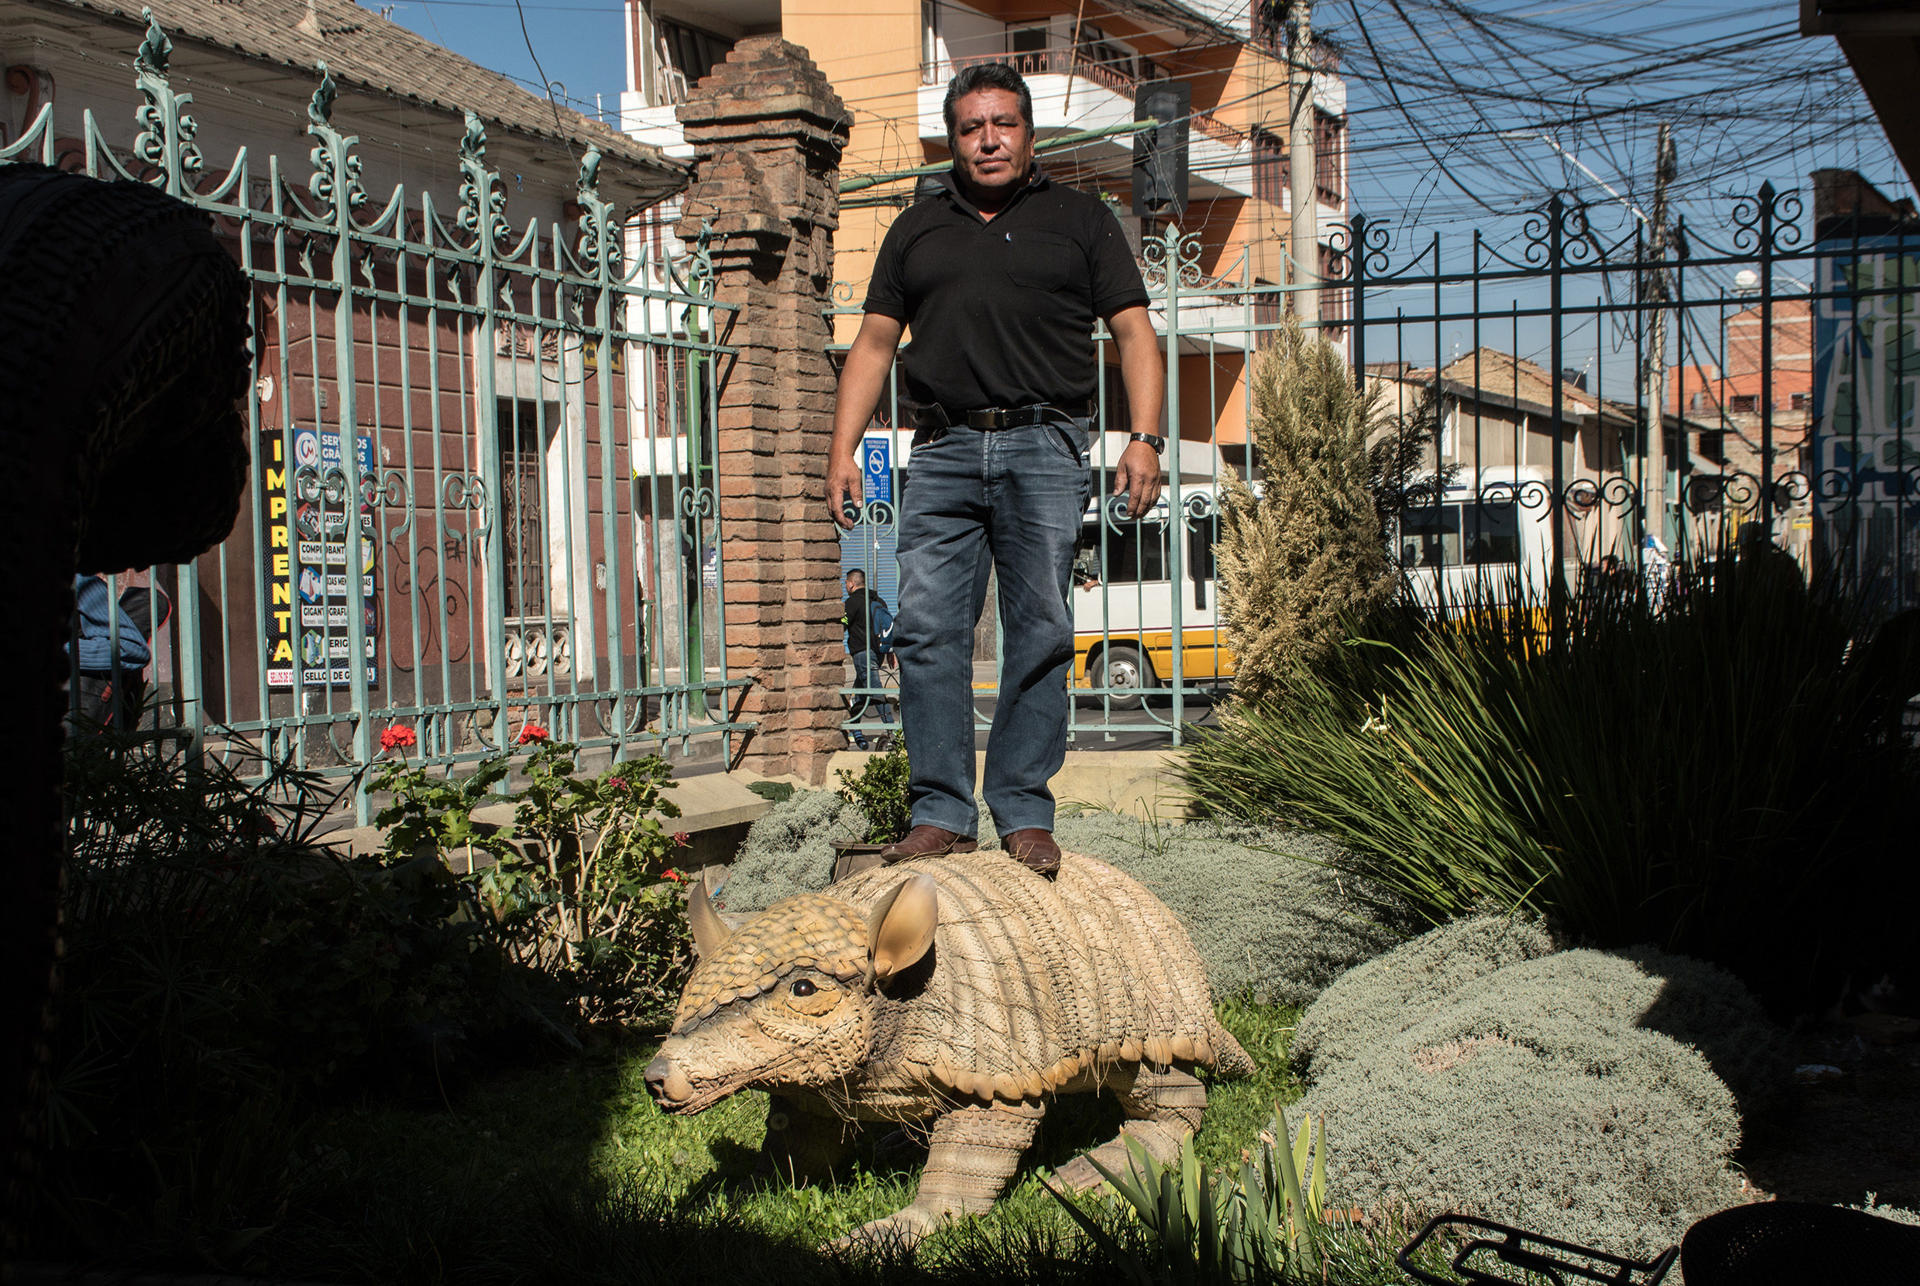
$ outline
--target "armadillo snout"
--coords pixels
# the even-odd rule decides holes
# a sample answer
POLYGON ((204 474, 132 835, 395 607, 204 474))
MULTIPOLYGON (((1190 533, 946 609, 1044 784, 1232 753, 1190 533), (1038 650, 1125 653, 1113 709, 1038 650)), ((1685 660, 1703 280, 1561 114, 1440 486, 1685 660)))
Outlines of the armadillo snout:
POLYGON ((644 1077, 650 1093, 660 1106, 671 1111, 682 1105, 692 1096, 692 1086, 684 1072, 668 1057, 662 1054, 656 1056, 645 1068, 644 1077))

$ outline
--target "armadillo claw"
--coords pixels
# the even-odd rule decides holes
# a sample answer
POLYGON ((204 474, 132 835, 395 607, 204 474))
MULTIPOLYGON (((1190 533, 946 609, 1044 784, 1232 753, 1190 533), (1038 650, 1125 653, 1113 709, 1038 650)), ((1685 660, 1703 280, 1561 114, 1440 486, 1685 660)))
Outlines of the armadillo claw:
POLYGON ((908 1205, 890 1215, 868 1222, 852 1232, 829 1243, 831 1249, 843 1251, 870 1250, 885 1248, 904 1250, 910 1248, 938 1228, 947 1215, 940 1212, 915 1205, 908 1205))

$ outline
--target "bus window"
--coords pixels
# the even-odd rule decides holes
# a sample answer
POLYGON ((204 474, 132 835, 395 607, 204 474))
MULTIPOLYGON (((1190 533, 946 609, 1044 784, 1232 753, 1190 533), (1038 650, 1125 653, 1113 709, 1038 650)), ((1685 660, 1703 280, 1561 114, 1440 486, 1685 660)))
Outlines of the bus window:
POLYGON ((1076 579, 1089 584, 1094 578, 1110 584, 1127 584, 1167 580, 1168 557, 1165 527, 1147 523, 1130 524, 1121 530, 1108 530, 1103 534, 1098 523, 1083 524, 1075 570, 1076 579))
POLYGON ((1462 505, 1457 502, 1410 507, 1400 514, 1400 558, 1403 566, 1416 567, 1516 565, 1520 562, 1520 506, 1512 503, 1462 505))
POLYGON ((1470 565, 1517 565, 1520 561, 1519 508, 1517 504, 1483 504, 1475 504, 1464 516, 1465 562, 1470 565))
POLYGON ((1461 557, 1461 506, 1457 504, 1414 505, 1401 511, 1400 518, 1400 563, 1407 567, 1436 567, 1459 564, 1461 557))
POLYGON ((1196 521, 1189 529, 1187 547, 1187 575, 1194 581, 1213 580, 1216 576, 1216 565, 1214 547, 1218 539, 1219 523, 1217 517, 1211 516, 1196 521))

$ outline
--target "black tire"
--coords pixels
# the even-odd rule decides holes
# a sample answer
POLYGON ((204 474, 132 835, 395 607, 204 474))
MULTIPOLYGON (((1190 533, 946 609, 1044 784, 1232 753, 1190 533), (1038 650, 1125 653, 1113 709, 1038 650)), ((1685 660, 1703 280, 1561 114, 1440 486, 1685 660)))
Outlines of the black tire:
POLYGON ((1145 708, 1145 690, 1158 686, 1151 662, 1132 644, 1113 644, 1106 648, 1092 666, 1090 673, 1091 685, 1096 688, 1112 688, 1116 690, 1112 698, 1114 706, 1120 708, 1145 708))

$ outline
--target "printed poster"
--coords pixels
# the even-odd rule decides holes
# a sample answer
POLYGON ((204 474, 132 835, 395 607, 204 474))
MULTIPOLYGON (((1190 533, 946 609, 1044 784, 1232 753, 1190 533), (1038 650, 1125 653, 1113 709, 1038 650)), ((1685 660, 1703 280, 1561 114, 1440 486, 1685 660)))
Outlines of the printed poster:
MULTIPOLYGON (((297 666, 301 685, 343 688, 351 685, 350 611, 362 613, 368 685, 378 686, 378 618, 375 591, 378 547, 371 506, 359 505, 357 528, 363 571, 358 595, 350 592, 346 516, 341 481, 340 434, 306 427, 293 430, 293 470, 288 469, 280 433, 263 433, 258 458, 265 471, 264 545, 267 552, 266 618, 264 622, 270 690, 292 690, 297 666), (316 493, 316 487, 294 485, 299 478, 322 484, 313 499, 300 500, 300 492, 316 493)), ((362 479, 373 474, 374 463, 371 437, 356 438, 357 463, 362 479)))

